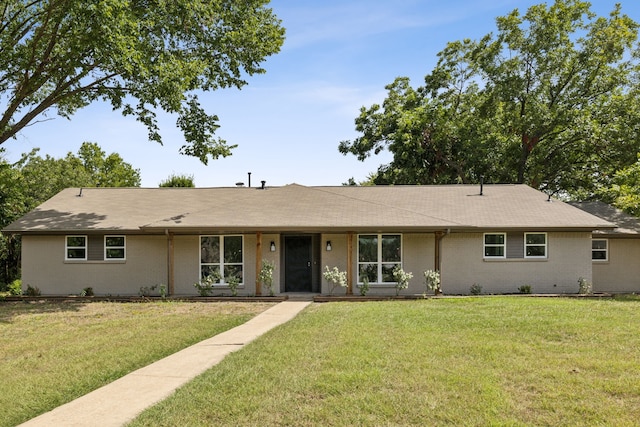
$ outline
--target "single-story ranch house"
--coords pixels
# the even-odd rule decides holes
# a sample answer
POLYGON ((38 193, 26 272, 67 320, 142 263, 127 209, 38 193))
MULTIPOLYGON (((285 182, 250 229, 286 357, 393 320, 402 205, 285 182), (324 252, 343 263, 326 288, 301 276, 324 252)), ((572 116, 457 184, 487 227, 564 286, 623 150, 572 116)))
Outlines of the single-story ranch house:
POLYGON ((179 188, 68 188, 4 229, 4 233, 22 235, 22 286, 38 287, 44 296, 78 294, 88 286, 98 295, 137 295, 141 287, 165 285, 170 295, 198 295, 194 283, 215 272, 223 276, 215 289, 229 296, 228 280, 233 276, 239 279, 238 295, 260 295, 265 293, 258 284, 258 273, 265 260, 274 263, 274 289, 277 294, 296 292, 329 293, 330 285, 322 276, 325 266, 347 272, 348 286, 335 292, 356 294, 365 277, 370 283, 369 295, 395 295, 393 268, 399 266, 414 276, 402 294, 420 294, 426 291, 422 273, 429 269, 441 271, 441 290, 446 294, 468 294, 472 285, 481 285, 483 293, 517 293, 520 286, 529 285, 533 293, 577 293, 579 278, 594 280, 592 233, 599 230, 610 232, 616 225, 524 185, 368 186, 310 187, 295 184, 278 187, 179 188))

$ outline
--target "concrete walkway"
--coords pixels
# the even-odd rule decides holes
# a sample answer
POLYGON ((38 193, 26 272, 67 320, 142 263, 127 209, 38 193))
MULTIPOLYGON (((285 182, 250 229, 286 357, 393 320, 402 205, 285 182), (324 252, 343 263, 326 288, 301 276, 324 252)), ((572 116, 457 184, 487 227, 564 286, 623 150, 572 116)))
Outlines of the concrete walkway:
POLYGON ((256 316, 244 324, 203 341, 129 374, 88 394, 26 422, 21 426, 103 426, 121 426, 132 420, 145 409, 168 397, 173 391, 221 361, 227 354, 240 349, 245 345, 269 330, 290 320, 312 302, 308 301, 284 301, 256 316))

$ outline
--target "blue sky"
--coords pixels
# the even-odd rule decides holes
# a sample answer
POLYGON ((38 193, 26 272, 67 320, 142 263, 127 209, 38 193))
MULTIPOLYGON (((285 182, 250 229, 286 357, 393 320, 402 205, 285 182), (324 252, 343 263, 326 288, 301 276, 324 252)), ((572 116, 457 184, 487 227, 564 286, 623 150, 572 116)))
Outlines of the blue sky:
MULTIPOLYGON (((231 89, 200 95, 200 99, 208 112, 219 115, 221 127, 217 135, 238 146, 230 157, 211 161, 205 167, 197 159, 177 154, 184 142, 172 116, 159 114, 164 146, 148 141, 146 129, 131 117, 125 118, 105 104, 95 104, 76 113, 70 121, 59 117, 30 127, 13 140, 3 144, 9 162, 18 159, 22 153, 40 146, 40 153, 60 157, 70 151, 75 153, 83 141, 97 142, 107 153, 116 152, 141 172, 143 187, 153 187, 172 174, 193 175, 197 187, 232 186, 237 182, 247 183, 247 173, 251 171, 253 187, 263 180, 272 186, 294 183, 305 185, 340 185, 351 177, 361 182, 381 164, 391 160, 387 152, 360 163, 354 155, 344 156, 337 151, 339 142, 357 137, 354 122, 361 107, 383 102, 385 95, 384 87, 400 76, 408 76, 414 86, 422 85, 424 76, 435 66, 438 54, 448 42, 468 38, 476 39, 495 29, 495 18, 518 8, 522 12, 541 0, 392 0, 272 0, 271 6, 287 31, 286 40, 280 53, 267 59, 263 65, 268 73, 249 77, 249 84, 240 90, 231 89)), ((640 23, 640 3, 628 0, 622 2, 622 11, 640 23)), ((594 0, 592 10, 602 16, 612 10, 616 0, 594 0)))

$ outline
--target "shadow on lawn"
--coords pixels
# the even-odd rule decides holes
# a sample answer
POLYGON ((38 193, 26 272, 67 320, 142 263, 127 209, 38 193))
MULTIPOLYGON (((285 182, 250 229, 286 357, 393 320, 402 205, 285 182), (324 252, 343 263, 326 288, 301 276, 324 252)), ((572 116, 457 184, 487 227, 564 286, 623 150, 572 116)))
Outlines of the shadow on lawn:
POLYGON ((0 323, 12 323, 16 316, 28 314, 41 314, 67 312, 78 312, 84 305, 84 303, 71 302, 55 302, 55 303, 44 301, 21 301, 17 302, 11 301, 7 301, 3 302, 0 302, 0 323))

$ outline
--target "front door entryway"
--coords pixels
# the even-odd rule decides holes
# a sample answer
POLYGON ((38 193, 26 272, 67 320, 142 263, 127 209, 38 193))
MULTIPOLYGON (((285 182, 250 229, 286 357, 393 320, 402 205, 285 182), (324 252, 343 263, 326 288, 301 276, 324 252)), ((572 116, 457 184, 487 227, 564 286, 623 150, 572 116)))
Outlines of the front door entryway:
POLYGON ((285 292, 313 292, 313 287, 314 265, 312 245, 313 240, 311 236, 284 236, 285 266, 285 292))

